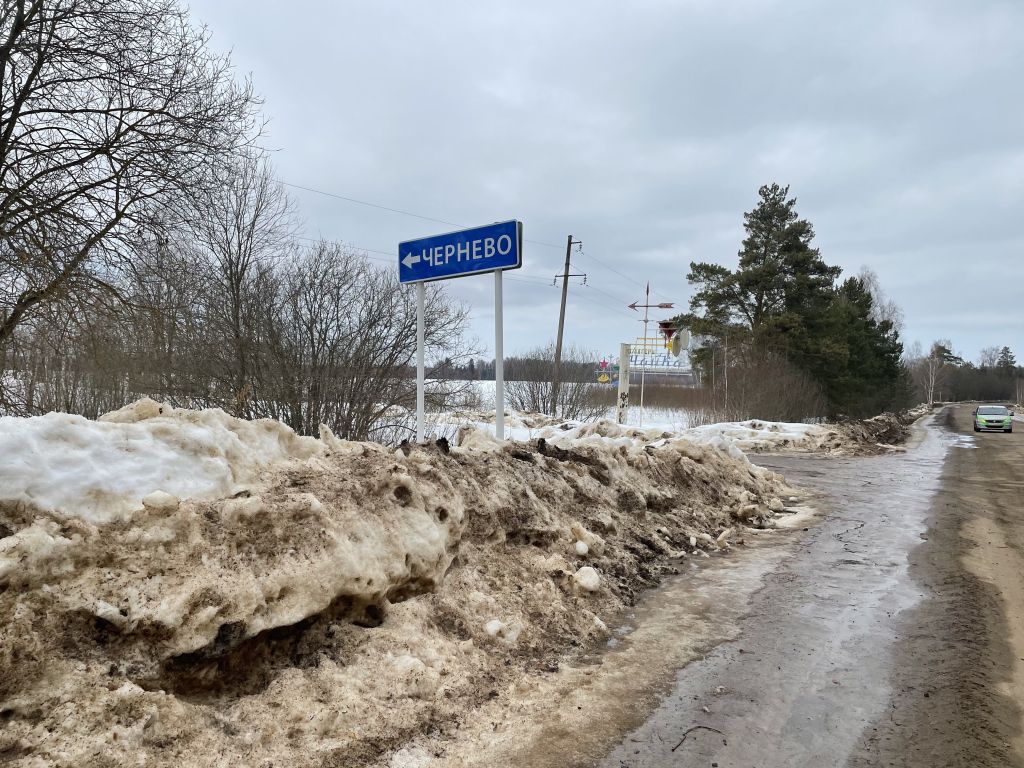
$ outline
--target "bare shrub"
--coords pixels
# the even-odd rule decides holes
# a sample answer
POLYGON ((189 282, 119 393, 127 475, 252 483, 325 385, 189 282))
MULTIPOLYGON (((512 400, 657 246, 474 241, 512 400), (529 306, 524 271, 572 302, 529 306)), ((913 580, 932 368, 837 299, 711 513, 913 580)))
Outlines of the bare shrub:
POLYGON ((272 342, 273 329, 267 322, 267 310, 275 306, 280 287, 276 264, 292 256, 295 248, 292 206, 281 184, 275 180, 266 157, 259 153, 247 152, 240 155, 224 172, 215 188, 197 196, 195 202, 195 234, 205 273, 202 296, 205 341, 206 370, 204 374, 218 390, 218 398, 226 409, 235 415, 251 418, 266 410, 256 402, 261 350, 272 342))
POLYGON ((122 405, 131 386, 127 354, 121 329, 93 313, 78 316, 73 323, 70 318, 38 318, 19 335, 17 345, 10 345, 11 368, 19 373, 16 383, 18 397, 11 397, 10 413, 27 414, 57 411, 81 414, 92 418, 122 405))
MULTIPOLYGON (((210 303, 231 304, 228 283, 208 279, 208 274, 195 268, 194 252, 184 259, 174 248, 156 247, 127 294, 146 293, 147 303, 128 306, 122 313, 87 313, 73 322, 41 315, 19 330, 16 344, 8 349, 8 387, 17 390, 7 413, 31 414, 56 410, 94 417, 144 395, 184 407, 219 407, 249 418, 276 418, 302 434, 317 435, 321 423, 346 439, 397 442, 412 434, 415 403, 415 303, 410 289, 400 285, 393 271, 375 267, 358 253, 334 243, 320 243, 310 249, 296 250, 240 284, 239 301, 243 323, 223 322, 232 315, 211 310, 210 303), (244 353, 244 367, 235 367, 237 351, 244 353)), ((450 366, 467 359, 476 351, 462 340, 467 312, 437 284, 427 288, 427 356, 450 366)), ((430 412, 480 406, 475 382, 429 378, 426 403, 430 412)))
MULTIPOLYGON (((264 414, 280 419, 302 434, 315 434, 321 422, 346 439, 375 439, 392 443, 397 436, 409 437, 409 413, 415 409, 414 369, 416 318, 412 289, 401 285, 393 271, 376 268, 354 251, 336 244, 320 243, 281 269, 276 303, 269 306, 264 321, 268 328, 268 350, 256 379, 256 400, 264 414)), ((427 286, 425 342, 432 358, 451 361, 452 357, 468 357, 475 351, 463 344, 462 333, 466 320, 466 309, 451 300, 439 284, 427 286)), ((478 393, 472 382, 430 379, 426 398, 429 411, 472 405, 478 393)))
MULTIPOLYGON (((809 376, 782 358, 769 356, 752 361, 736 358, 731 361, 727 370, 719 367, 715 387, 688 387, 663 381, 647 381, 644 388, 644 408, 684 411, 687 415, 686 421, 689 427, 728 421, 741 421, 755 418, 776 421, 812 421, 822 418, 826 411, 826 399, 822 390, 809 376)), ((592 401, 606 410, 615 404, 616 391, 609 387, 597 387, 592 392, 592 401)), ((634 380, 631 384, 631 398, 634 409, 639 401, 639 382, 634 380)))
POLYGON ((545 347, 534 349, 523 358, 517 358, 511 375, 515 378, 506 382, 506 398, 509 406, 519 411, 543 413, 581 421, 592 420, 604 415, 607 407, 593 397, 600 387, 592 381, 595 356, 575 346, 563 347, 561 374, 563 378, 559 388, 557 403, 553 402, 554 396, 552 378, 554 358, 554 345, 550 344, 545 347))
POLYGON ((765 420, 794 422, 813 421, 824 417, 827 412, 827 399, 823 390, 812 377, 780 356, 768 355, 730 367, 727 381, 717 399, 727 420, 732 421, 756 418, 765 420))

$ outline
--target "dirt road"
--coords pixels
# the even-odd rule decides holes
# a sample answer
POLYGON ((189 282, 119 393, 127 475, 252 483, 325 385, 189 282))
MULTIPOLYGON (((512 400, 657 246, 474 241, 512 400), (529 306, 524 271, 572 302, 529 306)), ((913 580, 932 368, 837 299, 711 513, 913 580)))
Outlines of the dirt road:
POLYGON ((763 577, 763 587, 751 599, 737 637, 680 670, 674 687, 653 713, 605 758, 601 766, 718 766, 722 768, 865 766, 1024 766, 1021 720, 1024 690, 1024 434, 972 434, 969 407, 956 406, 937 415, 904 454, 859 459, 762 457, 758 461, 821 493, 820 505, 829 510, 763 577))

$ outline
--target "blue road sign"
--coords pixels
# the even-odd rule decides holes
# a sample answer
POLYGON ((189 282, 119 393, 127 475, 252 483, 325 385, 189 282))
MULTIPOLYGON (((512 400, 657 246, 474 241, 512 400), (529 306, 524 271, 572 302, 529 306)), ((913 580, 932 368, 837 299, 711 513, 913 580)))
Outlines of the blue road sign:
POLYGON ((399 243, 399 274, 401 283, 421 282, 446 279, 499 270, 520 268, 522 258, 522 223, 514 220, 399 243))

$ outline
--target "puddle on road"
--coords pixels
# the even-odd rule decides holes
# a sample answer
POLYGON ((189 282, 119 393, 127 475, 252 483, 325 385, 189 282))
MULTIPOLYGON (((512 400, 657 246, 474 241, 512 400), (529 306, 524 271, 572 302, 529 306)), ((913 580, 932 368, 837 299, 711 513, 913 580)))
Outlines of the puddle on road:
MULTIPOLYGON (((752 535, 757 541, 738 547, 728 554, 705 558, 699 555, 683 561, 680 566, 681 574, 666 577, 660 586, 643 597, 637 606, 622 617, 622 623, 612 629, 612 636, 607 643, 609 648, 624 648, 624 640, 635 633, 638 627, 644 629, 646 634, 677 628, 679 622, 696 608, 706 611, 715 603, 721 612, 728 611, 729 615, 742 613, 742 606, 751 593, 760 587, 765 573, 771 571, 786 554, 779 546, 787 542, 781 536, 782 525, 773 537, 767 535, 772 532, 766 530, 752 535)), ((596 656, 603 664, 613 660, 608 654, 599 652, 596 656)), ((805 526, 813 514, 812 510, 809 515, 800 517, 805 526)))
POLYGON ((950 436, 950 443, 951 447, 969 449, 976 449, 977 447, 976 439, 972 436, 968 435, 957 434, 950 436))

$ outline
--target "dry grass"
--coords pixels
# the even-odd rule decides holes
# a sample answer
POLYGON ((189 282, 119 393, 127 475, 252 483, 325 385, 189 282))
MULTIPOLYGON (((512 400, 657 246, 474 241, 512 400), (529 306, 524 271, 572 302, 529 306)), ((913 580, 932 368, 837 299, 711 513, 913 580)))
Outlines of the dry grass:
MULTIPOLYGON (((740 421, 756 418, 774 421, 799 422, 817 420, 826 414, 827 403, 821 388, 806 374, 785 361, 777 358, 768 358, 751 363, 731 365, 726 376, 720 374, 716 387, 687 387, 663 381, 647 381, 644 388, 644 407, 686 411, 691 426, 727 421, 740 421)), ((616 404, 617 392, 616 387, 595 387, 592 396, 597 403, 610 407, 616 404)), ((632 382, 630 392, 630 404, 638 404, 640 395, 639 383, 632 382)))

